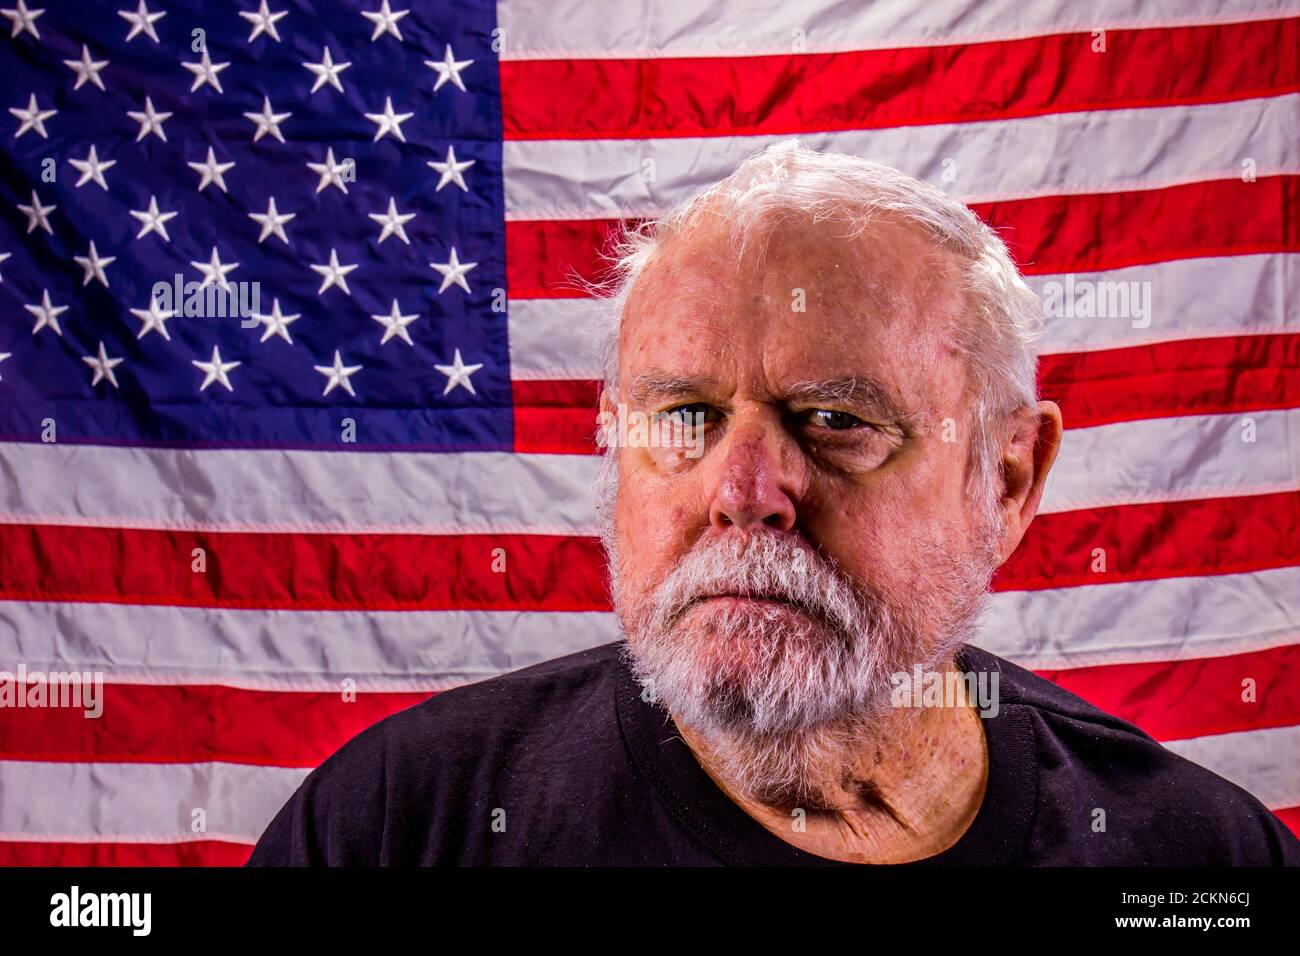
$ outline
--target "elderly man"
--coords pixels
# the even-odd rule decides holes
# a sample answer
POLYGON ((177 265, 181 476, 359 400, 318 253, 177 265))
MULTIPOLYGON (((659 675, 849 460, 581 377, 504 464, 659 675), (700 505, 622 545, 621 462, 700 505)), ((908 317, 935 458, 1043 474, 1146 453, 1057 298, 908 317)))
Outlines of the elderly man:
POLYGON ((252 864, 1300 864, 1300 842, 1242 789, 1164 749, 1141 731, 968 642, 994 570, 1017 548, 1035 514, 1062 436, 1059 408, 1036 398, 1034 341, 1042 314, 997 237, 958 202, 894 170, 848 156, 819 154, 790 141, 770 148, 675 212, 627 237, 616 266, 601 420, 607 446, 598 494, 613 593, 625 640, 438 695, 365 731, 309 776, 257 845, 252 864), (636 415, 659 426, 656 442, 625 422, 636 415))

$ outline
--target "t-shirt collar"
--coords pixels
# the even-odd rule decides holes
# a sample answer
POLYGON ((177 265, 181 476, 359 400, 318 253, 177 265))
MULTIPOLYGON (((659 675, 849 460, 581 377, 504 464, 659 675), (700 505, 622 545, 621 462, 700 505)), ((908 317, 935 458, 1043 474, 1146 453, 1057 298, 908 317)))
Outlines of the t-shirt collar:
MULTIPOLYGON (((642 689, 622 659, 627 648, 621 645, 619 676, 615 684, 620 727, 636 766, 650 780, 674 817, 727 864, 754 866, 827 866, 848 865, 801 850, 775 836, 733 802, 704 771, 665 710, 643 699, 642 689)), ((1032 720, 1004 671, 999 682, 999 708, 996 716, 982 716, 989 762, 987 789, 975 819, 954 845, 936 855, 901 866, 1016 864, 1026 845, 1038 791, 1038 770, 1032 720)), ((1001 671, 1000 658, 966 644, 956 656, 959 671, 1001 671)))

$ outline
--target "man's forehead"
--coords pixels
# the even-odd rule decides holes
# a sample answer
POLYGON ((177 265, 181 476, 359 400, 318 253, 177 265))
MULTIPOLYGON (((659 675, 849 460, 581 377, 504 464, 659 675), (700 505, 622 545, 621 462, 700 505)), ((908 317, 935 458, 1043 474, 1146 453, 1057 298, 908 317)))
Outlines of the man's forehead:
POLYGON ((950 340, 962 305, 959 261, 919 227, 883 216, 865 224, 815 223, 796 219, 761 228, 742 242, 723 216, 709 216, 682 233, 666 238, 652 256, 630 291, 623 314, 625 332, 658 335, 668 331, 681 336, 716 335, 732 330, 740 336, 773 332, 869 342, 886 343, 885 328, 897 335, 950 340))
POLYGON ((721 243, 735 240, 727 224, 714 218, 665 241, 646 268, 628 300, 620 349, 626 388, 637 373, 677 373, 680 377, 703 382, 729 366, 732 373, 765 373, 768 386, 779 391, 801 382, 894 381, 897 393, 910 393, 903 353, 930 353, 932 360, 951 352, 952 321, 959 307, 954 257, 915 227, 881 218, 850 237, 844 224, 784 223, 748 247, 747 257, 738 263, 721 243), (754 368, 761 353, 761 369, 754 368))

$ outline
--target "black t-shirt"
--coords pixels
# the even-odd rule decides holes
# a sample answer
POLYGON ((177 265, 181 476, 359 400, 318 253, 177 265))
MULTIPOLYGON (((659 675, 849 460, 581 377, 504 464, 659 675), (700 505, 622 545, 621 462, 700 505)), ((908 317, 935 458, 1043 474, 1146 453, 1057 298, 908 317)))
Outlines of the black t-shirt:
MULTIPOLYGON (((799 850, 768 831, 733 803, 705 773, 662 708, 644 701, 616 642, 436 695, 363 731, 313 772, 271 823, 252 854, 249 865, 846 865, 799 850)), ((1141 731, 1012 663, 967 645, 957 657, 961 671, 1000 671, 998 715, 983 718, 989 759, 988 785, 980 810, 965 834, 949 850, 909 865, 1300 865, 1300 841, 1247 791, 1167 750, 1141 731)))

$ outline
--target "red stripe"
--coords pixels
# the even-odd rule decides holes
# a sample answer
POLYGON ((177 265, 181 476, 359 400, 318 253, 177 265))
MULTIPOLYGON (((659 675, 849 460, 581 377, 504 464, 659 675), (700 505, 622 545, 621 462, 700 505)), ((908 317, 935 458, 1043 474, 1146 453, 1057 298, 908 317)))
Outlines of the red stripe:
MULTIPOLYGON (((9 709, 0 728, 0 760, 178 763, 217 761, 264 766, 315 767, 364 728, 429 696, 421 694, 359 694, 355 703, 344 703, 338 694, 243 690, 210 686, 107 684, 102 716, 90 721, 71 708, 9 709)), ((1044 676, 1116 716, 1132 722, 1162 740, 1300 724, 1300 644, 1230 657, 1043 671, 1044 676), (1252 677, 1258 686, 1257 703, 1241 701, 1241 680, 1252 677)))
MULTIPOLYGON (((1038 379, 1042 396, 1060 403, 1066 428, 1080 428, 1135 420, 1300 407, 1300 333, 1178 340, 1150 345, 1085 352, 1051 354, 1040 357, 1038 379)), ((590 380, 515 381, 513 386, 516 411, 515 447, 518 452, 596 454, 595 426, 601 383, 590 380)))
POLYGON ((590 454, 596 452, 596 414, 602 386, 598 380, 517 380, 512 383, 514 410, 515 451, 521 453, 566 454, 590 454))
MULTIPOLYGON (((1106 270, 1177 259, 1300 251, 1300 217, 1293 214, 1300 205, 1300 176, 1264 176, 1252 183, 1234 179, 1197 182, 1158 189, 1036 197, 970 205, 974 212, 1000 232, 1022 272, 1035 275, 1106 270)), ((622 225, 616 219, 511 221, 506 223, 507 263, 510 296, 515 299, 584 297, 588 294, 574 276, 598 282, 609 277, 607 254, 622 225)))
POLYGON ((1283 93, 1300 86, 1300 59, 1283 51, 1300 48, 1300 22, 1294 18, 1229 24, 1106 31, 1106 52, 1093 52, 1090 31, 992 42, 834 53, 629 59, 570 59, 505 61, 500 64, 504 134, 507 139, 585 139, 776 134, 1005 119, 1055 113, 1229 101, 1283 93))
POLYGON ((576 274, 587 280, 600 280, 608 277, 608 263, 605 258, 622 230, 622 223, 617 220, 592 219, 588 220, 562 220, 506 221, 505 228, 509 298, 515 299, 552 298, 585 298, 589 295, 582 283, 572 280, 576 274))
POLYGON ((1268 650, 1224 657, 1078 668, 1036 672, 1108 713, 1135 724, 1158 740, 1165 741, 1300 724, 1300 643, 1268 650), (1252 682, 1254 700, 1244 700, 1247 680, 1252 682))
POLYGON ((0 525, 0 599, 97 602, 267 609, 468 610, 588 611, 608 608, 603 577, 572 573, 574 568, 603 568, 603 552, 596 538, 562 535, 424 535, 185 531, 39 525, 0 525), (192 554, 197 547, 206 551, 206 572, 195 573, 192 554))
POLYGON ((1066 427, 1088 427, 1132 420, 1300 407, 1300 333, 1181 340, 1145 346, 1041 356, 1039 364, 1039 386, 1042 396, 1060 403, 1066 427))
POLYGON ((59 843, 0 841, 0 867, 149 867, 242 866, 251 854, 252 845, 213 841, 197 841, 171 844, 101 843, 59 843))
POLYGON ((224 762, 283 767, 315 767, 356 734, 392 714, 430 698, 423 692, 356 693, 353 701, 344 700, 342 693, 250 690, 209 685, 104 684, 102 716, 88 720, 80 708, 7 709, 0 725, 0 759, 158 763, 224 762))
POLYGON ((1273 494, 1116 506, 1039 515, 1014 553, 998 570, 993 586, 995 591, 1037 590, 1191 576, 1245 573, 1300 564, 1300 493, 1284 492, 1273 494))
POLYGON ((1273 176, 1246 183, 1239 179, 1198 182, 1154 190, 1043 197, 971 205, 972 210, 1001 234, 1018 266, 1027 275, 1107 270, 1168 260, 1300 250, 1300 218, 1293 214, 1300 202, 1300 176, 1273 176))
POLYGON ((1300 807, 1277 809, 1271 811, 1298 837, 1300 837, 1300 807))
MULTIPOLYGON (((574 536, 510 536, 431 538, 391 535, 314 535, 291 533, 190 532, 49 525, 0 525, 0 599, 301 610, 324 609, 610 610, 603 548, 597 538, 574 536), (194 546, 207 548, 210 565, 206 575, 191 572, 189 555, 194 546), (506 549, 507 572, 496 575, 489 571, 493 546, 506 549), (468 541, 479 560, 469 563, 460 547, 468 541)), ((1240 573, 1300 564, 1300 494, 1284 493, 1103 507, 1040 516, 994 580, 995 591, 1032 590, 1187 576, 1240 573), (1104 570, 1096 570, 1095 549, 1105 549, 1104 570)))

